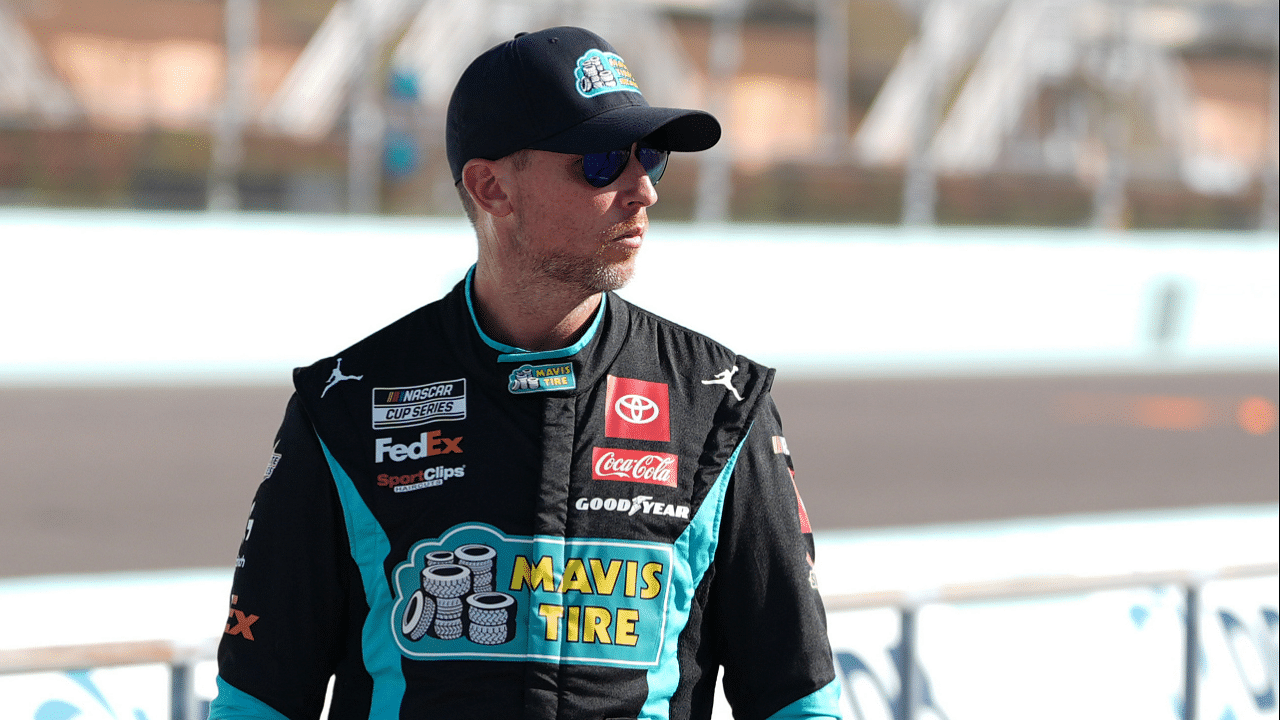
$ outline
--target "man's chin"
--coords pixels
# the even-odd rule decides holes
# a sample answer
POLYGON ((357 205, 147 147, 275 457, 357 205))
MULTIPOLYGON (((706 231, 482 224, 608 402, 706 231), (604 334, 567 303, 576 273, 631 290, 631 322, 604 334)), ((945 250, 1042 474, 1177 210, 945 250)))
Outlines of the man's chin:
POLYGON ((594 291, 599 292, 618 290, 628 284, 634 274, 634 254, 622 262, 607 264, 600 266, 595 274, 594 291))
POLYGON ((614 262, 603 262, 601 257, 586 259, 559 258, 548 261, 544 266, 544 276, 565 285, 576 286, 588 294, 620 289, 629 283, 634 273, 635 253, 631 252, 614 262))

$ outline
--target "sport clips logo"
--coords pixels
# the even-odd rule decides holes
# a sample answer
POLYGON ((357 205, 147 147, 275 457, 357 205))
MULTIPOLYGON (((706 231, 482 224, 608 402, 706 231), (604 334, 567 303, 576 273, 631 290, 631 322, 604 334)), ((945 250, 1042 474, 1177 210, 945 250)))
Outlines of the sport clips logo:
MULTIPOLYGON (((381 463, 388 459, 394 462, 423 459, 432 456, 463 453, 461 446, 462 436, 453 438, 443 437, 441 431, 427 431, 420 434, 418 441, 408 444, 394 443, 392 438, 379 438, 375 440, 375 463, 381 463)), ((400 475, 385 473, 377 475, 378 487, 390 487, 398 494, 430 487, 436 487, 453 478, 465 477, 465 464, 454 466, 438 466, 400 475)))

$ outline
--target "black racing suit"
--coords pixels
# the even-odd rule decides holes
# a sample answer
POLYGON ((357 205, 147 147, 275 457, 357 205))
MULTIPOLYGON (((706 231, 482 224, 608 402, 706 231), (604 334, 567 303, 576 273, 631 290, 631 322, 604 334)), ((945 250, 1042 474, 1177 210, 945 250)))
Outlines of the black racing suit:
POLYGON ((335 677, 330 718, 525 719, 710 718, 717 668, 723 665, 725 694, 739 719, 839 717, 838 694, 821 603, 812 574, 813 542, 769 389, 773 371, 609 294, 581 342, 557 352, 528 352, 499 344, 480 331, 470 303, 470 275, 455 290, 333 357, 295 371, 295 387, 237 559, 229 616, 219 651, 219 690, 211 718, 317 718, 330 676, 335 677))

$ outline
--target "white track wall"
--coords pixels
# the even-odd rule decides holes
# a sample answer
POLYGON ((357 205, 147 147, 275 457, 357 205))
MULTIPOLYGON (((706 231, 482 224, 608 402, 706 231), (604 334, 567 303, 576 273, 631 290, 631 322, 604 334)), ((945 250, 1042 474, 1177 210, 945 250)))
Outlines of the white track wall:
MULTIPOLYGON (((636 280, 621 295, 788 373, 877 375, 1274 368, 1280 355, 1280 257, 1274 235, 1197 233, 1102 234, 1078 230, 1008 229, 908 229, 868 226, 703 226, 656 222, 645 239, 636 280)), ((0 339, 0 383, 287 382, 289 368, 325 357, 447 291, 475 259, 475 241, 465 221, 398 220, 337 217, 55 212, 0 210, 0 339)))

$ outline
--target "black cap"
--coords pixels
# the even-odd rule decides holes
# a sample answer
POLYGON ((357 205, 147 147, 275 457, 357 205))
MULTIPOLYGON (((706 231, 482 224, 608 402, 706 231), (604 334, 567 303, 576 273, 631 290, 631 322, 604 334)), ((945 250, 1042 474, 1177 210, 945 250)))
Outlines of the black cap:
POLYGON ((556 27, 532 33, 524 33, 481 54, 464 72, 454 90, 448 109, 446 134, 447 154, 455 182, 460 181, 464 164, 472 158, 498 159, 524 148, 578 154, 621 149, 643 138, 658 148, 676 151, 700 151, 711 147, 721 138, 719 121, 704 111, 649 107, 625 63, 608 42, 592 32, 577 27, 556 27))

